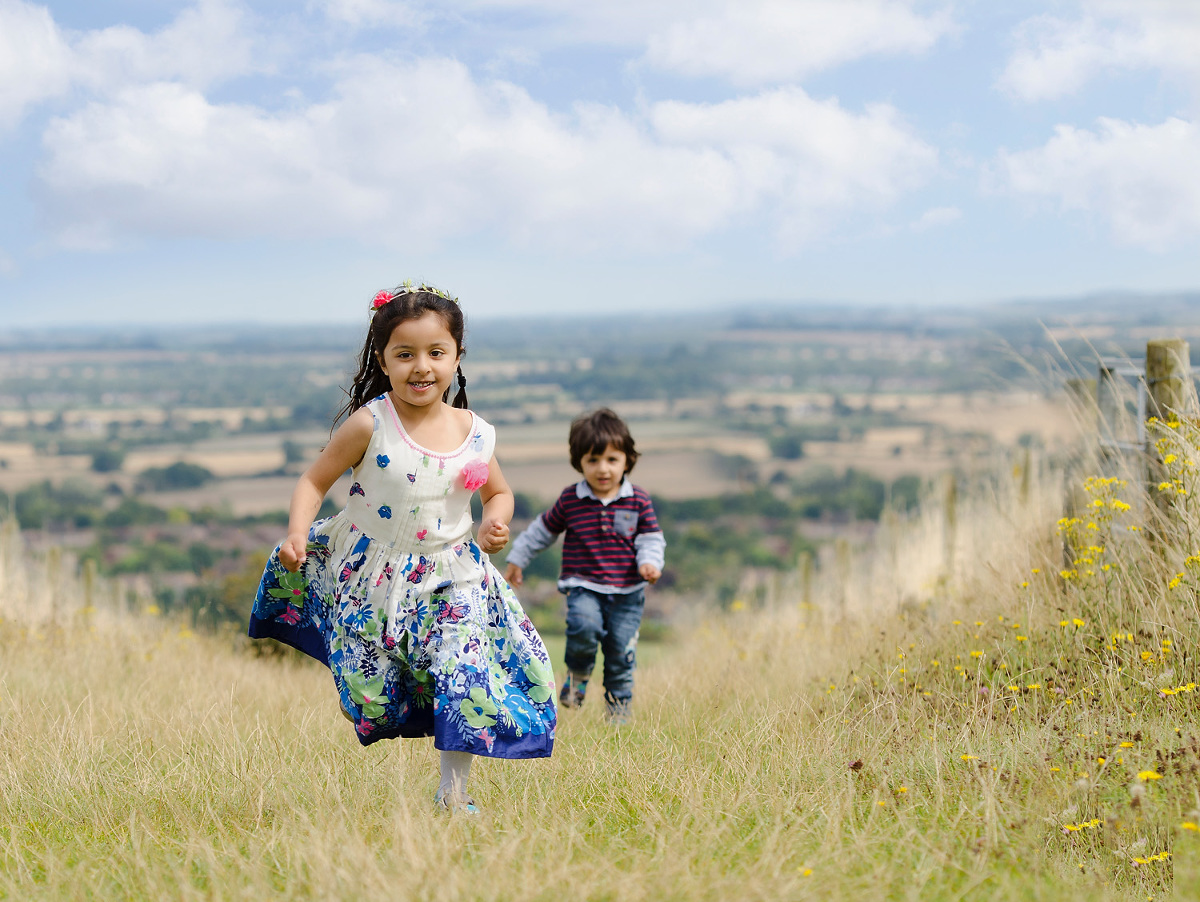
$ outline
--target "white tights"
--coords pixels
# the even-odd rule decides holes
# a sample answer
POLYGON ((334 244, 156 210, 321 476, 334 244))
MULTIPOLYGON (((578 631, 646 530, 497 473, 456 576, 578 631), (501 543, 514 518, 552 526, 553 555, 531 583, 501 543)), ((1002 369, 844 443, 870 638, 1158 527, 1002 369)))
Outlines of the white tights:
POLYGON ((441 774, 438 794, 440 798, 465 795, 467 782, 472 762, 474 756, 467 752, 449 751, 440 751, 441 774))

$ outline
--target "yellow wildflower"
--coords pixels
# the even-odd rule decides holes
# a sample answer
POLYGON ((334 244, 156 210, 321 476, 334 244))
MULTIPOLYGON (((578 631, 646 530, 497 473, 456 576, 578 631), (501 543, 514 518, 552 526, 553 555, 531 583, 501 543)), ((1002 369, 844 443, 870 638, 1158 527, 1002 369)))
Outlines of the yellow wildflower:
POLYGON ((1170 858, 1170 852, 1165 851, 1145 858, 1134 857, 1133 861, 1138 864, 1147 864, 1159 861, 1164 861, 1170 858))
POLYGON ((1162 775, 1152 770, 1146 770, 1141 772, 1137 775, 1138 779, 1145 781, 1151 781, 1161 779, 1162 775))

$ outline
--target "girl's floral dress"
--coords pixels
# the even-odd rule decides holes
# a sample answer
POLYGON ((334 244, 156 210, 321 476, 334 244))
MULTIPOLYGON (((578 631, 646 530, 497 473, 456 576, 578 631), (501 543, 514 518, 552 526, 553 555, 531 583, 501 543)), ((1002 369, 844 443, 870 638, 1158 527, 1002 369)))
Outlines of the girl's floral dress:
POLYGON ((486 480, 495 442, 495 429, 474 414, 471 431, 459 449, 441 455, 422 448, 407 435, 387 394, 366 404, 374 419, 374 434, 356 469, 345 510, 312 526, 304 569, 292 574, 280 564, 277 547, 265 570, 250 619, 249 636, 274 638, 307 653, 330 667, 343 709, 354 721, 361 744, 392 737, 434 736, 436 748, 510 759, 551 755, 556 719, 552 668, 545 647, 512 590, 472 539, 471 496, 486 480))

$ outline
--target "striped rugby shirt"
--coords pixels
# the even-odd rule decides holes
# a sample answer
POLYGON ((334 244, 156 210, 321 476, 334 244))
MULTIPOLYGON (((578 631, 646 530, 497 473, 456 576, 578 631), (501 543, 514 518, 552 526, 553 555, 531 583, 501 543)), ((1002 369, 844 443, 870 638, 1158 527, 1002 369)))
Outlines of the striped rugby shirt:
POLYGON ((565 488, 551 508, 540 515, 517 537, 506 561, 524 569, 537 553, 552 545, 559 534, 565 532, 558 590, 565 592, 577 586, 607 594, 629 594, 648 585, 638 572, 639 565, 649 563, 661 570, 664 563, 665 540, 657 521, 649 494, 625 478, 616 497, 605 501, 598 499, 585 479, 565 488))

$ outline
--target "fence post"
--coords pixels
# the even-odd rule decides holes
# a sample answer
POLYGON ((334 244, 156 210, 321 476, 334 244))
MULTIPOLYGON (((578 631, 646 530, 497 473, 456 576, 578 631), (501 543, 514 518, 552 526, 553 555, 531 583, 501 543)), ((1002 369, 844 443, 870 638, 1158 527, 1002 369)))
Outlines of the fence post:
POLYGON ((947 472, 944 477, 943 506, 944 519, 943 524, 943 570, 944 584, 948 586, 953 578, 955 566, 955 553, 957 541, 957 519, 958 493, 957 476, 952 472, 947 472))
POLYGON ((1190 351, 1188 342, 1183 339, 1163 339, 1148 342, 1146 353, 1146 375, 1150 404, 1149 414, 1165 421, 1173 415, 1184 415, 1190 403, 1190 351))
MULTIPOLYGON (((1190 412, 1192 391, 1191 386, 1190 351, 1188 341, 1181 339, 1162 339, 1148 342, 1146 354, 1147 413, 1163 422, 1170 422, 1190 412)), ((1159 450, 1151 435, 1148 440, 1146 473, 1148 494, 1154 499, 1159 521, 1151 528, 1151 535, 1161 541, 1167 534, 1175 493, 1158 491, 1158 485, 1166 480, 1167 472, 1159 450)))
POLYGON ((835 555, 837 587, 837 615, 840 620, 845 617, 848 604, 848 592, 852 566, 850 542, 842 536, 835 541, 835 555))
POLYGON ((805 551, 800 553, 799 563, 801 608, 811 614, 812 607, 813 555, 809 552, 805 551))

